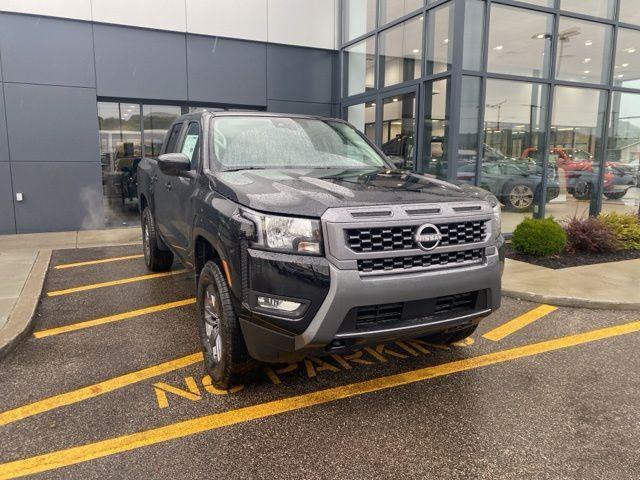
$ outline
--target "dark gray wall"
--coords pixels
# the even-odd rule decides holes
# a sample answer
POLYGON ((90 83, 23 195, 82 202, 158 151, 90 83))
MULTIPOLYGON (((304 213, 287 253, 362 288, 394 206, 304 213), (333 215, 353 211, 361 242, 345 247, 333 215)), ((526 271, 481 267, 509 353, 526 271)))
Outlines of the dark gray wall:
POLYGON ((98 139, 97 98, 111 98, 153 103, 186 103, 251 107, 283 112, 328 116, 337 114, 337 52, 333 51, 231 39, 7 13, 0 14, 0 233, 19 233, 99 228, 103 225, 102 184, 98 139), (24 193, 24 202, 14 202, 16 192, 24 193))

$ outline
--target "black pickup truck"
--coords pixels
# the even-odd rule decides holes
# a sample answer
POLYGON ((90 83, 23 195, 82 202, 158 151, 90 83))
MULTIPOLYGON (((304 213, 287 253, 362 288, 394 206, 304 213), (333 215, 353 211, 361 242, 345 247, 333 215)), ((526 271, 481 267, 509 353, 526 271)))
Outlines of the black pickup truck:
POLYGON ((370 343, 405 337, 428 337, 432 342, 449 343, 464 339, 474 331, 479 321, 500 306, 503 259, 499 203, 493 195, 471 186, 450 184, 430 177, 396 169, 382 152, 343 120, 262 113, 200 111, 180 117, 168 131, 159 158, 145 158, 139 163, 138 176, 144 253, 147 266, 154 271, 169 269, 175 257, 195 272, 199 328, 207 369, 216 387, 227 388, 253 369, 254 362, 293 362, 311 354, 335 353, 370 343))

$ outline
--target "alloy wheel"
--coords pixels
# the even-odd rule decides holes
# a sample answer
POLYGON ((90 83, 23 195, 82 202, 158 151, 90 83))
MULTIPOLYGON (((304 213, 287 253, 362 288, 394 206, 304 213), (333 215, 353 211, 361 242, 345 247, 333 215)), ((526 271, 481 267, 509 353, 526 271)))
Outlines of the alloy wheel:
POLYGON ((203 339, 204 347, 213 363, 216 364, 220 361, 222 353, 222 339, 220 333, 220 329, 221 305, 216 290, 213 285, 209 285, 205 291, 204 304, 204 338, 203 339))
POLYGON ((534 194, 533 190, 529 187, 525 185, 518 185, 513 188, 509 194, 509 200, 511 204, 515 207, 519 209, 524 209, 528 208, 533 204, 534 198, 534 194))

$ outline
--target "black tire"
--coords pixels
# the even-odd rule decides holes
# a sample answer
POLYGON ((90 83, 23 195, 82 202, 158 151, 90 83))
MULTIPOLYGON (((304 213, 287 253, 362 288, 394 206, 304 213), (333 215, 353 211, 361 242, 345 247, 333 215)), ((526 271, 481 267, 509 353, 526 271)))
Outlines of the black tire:
POLYGON ((212 260, 204 265, 199 277, 197 293, 198 325, 206 370, 216 388, 226 390, 250 379, 251 374, 255 373, 256 362, 248 353, 233 306, 226 280, 220 269, 212 260))
POLYGON ((604 195, 607 199, 612 200, 617 200, 621 199, 626 195, 627 191, 623 191, 625 192, 604 192, 604 195))
POLYGON ((142 227, 143 249, 146 266, 153 271, 168 271, 173 263, 174 257, 173 253, 168 250, 161 250, 158 245, 159 241, 152 214, 149 208, 145 207, 142 216, 142 227))
POLYGON ((524 183, 516 183, 507 186, 504 191, 503 202, 507 210, 517 212, 525 212, 533 209, 536 199, 536 192, 528 185, 524 183))
POLYGON ((578 200, 590 200, 593 190, 593 186, 591 182, 584 180, 578 179, 574 184, 571 192, 574 198, 578 200))
POLYGON ((440 333, 428 336, 423 338, 424 340, 437 345, 449 345, 453 343, 461 341, 467 338, 473 334, 477 328, 477 324, 452 332, 446 333, 440 333))

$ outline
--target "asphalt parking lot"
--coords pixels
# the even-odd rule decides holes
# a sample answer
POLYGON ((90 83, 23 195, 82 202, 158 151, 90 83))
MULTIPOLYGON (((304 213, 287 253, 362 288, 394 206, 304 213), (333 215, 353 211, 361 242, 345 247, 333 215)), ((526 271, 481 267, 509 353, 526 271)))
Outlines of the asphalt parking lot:
POLYGON ((263 367, 254 382, 226 392, 213 389, 204 372, 196 330, 193 279, 176 264, 169 273, 152 275, 146 270, 139 246, 56 251, 53 255, 32 336, 0 362, 0 480, 32 474, 36 478, 84 479, 94 478, 484 478, 639 478, 640 408, 640 316, 635 312, 556 308, 504 298, 502 309, 484 321, 473 337, 448 349, 418 340, 390 343, 347 354, 310 359, 298 364, 263 367))

